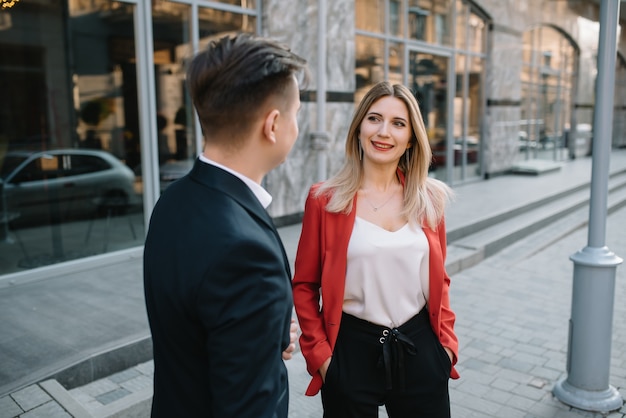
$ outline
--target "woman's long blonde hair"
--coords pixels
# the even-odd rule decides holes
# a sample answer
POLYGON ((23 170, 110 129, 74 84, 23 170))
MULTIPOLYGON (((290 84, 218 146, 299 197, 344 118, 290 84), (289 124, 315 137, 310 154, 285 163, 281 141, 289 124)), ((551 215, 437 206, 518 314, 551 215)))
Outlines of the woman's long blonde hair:
POLYGON ((330 197, 326 210, 337 213, 351 213, 354 198, 361 185, 363 174, 363 166, 360 158, 359 133, 360 125, 371 106, 382 97, 393 96, 403 101, 407 107, 413 133, 411 140, 413 146, 406 149, 407 154, 400 159, 398 167, 405 175, 404 191, 404 206, 403 215, 412 223, 424 224, 434 229, 443 217, 446 204, 453 194, 451 189, 444 183, 428 176, 428 170, 432 157, 432 153, 419 106, 413 94, 406 86, 383 81, 372 87, 363 98, 355 112, 347 135, 344 164, 338 173, 322 184, 316 191, 317 196, 325 194, 330 197))

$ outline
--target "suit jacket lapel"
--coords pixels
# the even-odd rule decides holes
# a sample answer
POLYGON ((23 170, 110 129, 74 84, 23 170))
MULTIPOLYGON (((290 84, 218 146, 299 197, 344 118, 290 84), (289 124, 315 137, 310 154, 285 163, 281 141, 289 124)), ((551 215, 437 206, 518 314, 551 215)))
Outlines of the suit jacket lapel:
POLYGON ((242 206, 253 216, 266 225, 274 233, 283 255, 286 270, 289 278, 291 278, 291 273, 288 258, 280 237, 270 216, 254 194, 245 183, 235 176, 219 168, 196 159, 193 168, 189 174, 192 179, 206 186, 220 191, 227 195, 238 202, 242 206))

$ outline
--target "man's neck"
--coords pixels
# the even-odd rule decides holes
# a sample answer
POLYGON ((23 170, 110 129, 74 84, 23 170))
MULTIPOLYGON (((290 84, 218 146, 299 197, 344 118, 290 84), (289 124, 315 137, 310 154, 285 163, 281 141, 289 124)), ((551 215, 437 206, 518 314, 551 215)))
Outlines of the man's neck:
POLYGON ((249 152, 245 149, 234 153, 227 153, 217 147, 212 147, 206 146, 203 152, 203 154, 206 158, 231 169, 245 176, 259 184, 261 183, 265 174, 262 170, 257 167, 256 161, 248 156, 249 152))

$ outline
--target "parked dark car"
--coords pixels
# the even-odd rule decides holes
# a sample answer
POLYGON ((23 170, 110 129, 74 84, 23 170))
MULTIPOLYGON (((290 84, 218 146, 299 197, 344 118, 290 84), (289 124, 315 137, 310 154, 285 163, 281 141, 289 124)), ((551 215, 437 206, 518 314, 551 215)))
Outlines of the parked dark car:
POLYGON ((96 214, 114 207, 119 211, 125 211, 137 198, 134 188, 135 175, 124 163, 108 152, 96 150, 70 149, 60 149, 40 152, 14 151, 8 152, 0 163, 0 177, 2 181, 2 188, 0 209, 11 215, 19 226, 60 222, 96 214))

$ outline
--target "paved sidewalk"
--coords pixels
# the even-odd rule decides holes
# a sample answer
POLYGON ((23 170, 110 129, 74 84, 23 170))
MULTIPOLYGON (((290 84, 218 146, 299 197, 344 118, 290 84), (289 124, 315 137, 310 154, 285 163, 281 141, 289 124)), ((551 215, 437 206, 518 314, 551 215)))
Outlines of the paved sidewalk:
MULTIPOLYGON (((462 378, 451 382, 452 417, 457 418, 578 418, 604 416, 569 408, 553 398, 551 390, 555 382, 564 375, 567 338, 567 324, 571 307, 571 284, 573 264, 568 257, 586 244, 586 229, 581 229, 545 249, 538 246, 554 232, 547 229, 530 236, 489 259, 454 276, 451 294, 452 304, 458 317, 456 330, 460 338, 460 361, 458 367, 462 378)), ((143 389, 151 383, 152 361, 69 391, 94 417, 110 403, 143 389)), ((610 382, 626 396, 626 305, 619 302, 626 298, 626 269, 622 266, 617 270, 611 377, 610 382)), ((292 360, 286 362, 290 381, 290 418, 319 418, 322 414, 320 396, 308 397, 303 395, 310 379, 302 355, 298 352, 292 360)), ((619 254, 626 254, 626 207, 608 218, 608 244, 610 249, 619 254)), ((625 418, 626 406, 612 414, 610 418, 625 418)), ((379 409, 381 418, 387 417, 383 407, 379 409)))
MULTIPOLYGON (((451 305, 458 315, 456 329, 460 339, 460 379, 451 383, 451 399, 454 418, 569 418, 602 416, 570 409, 552 398, 551 387, 564 374, 571 300, 573 264, 568 257, 586 245, 588 231, 584 228, 553 242, 560 232, 548 227, 522 240, 474 266, 452 276, 451 305)), ((149 335, 143 302, 140 258, 132 254, 123 262, 36 281, 10 284, 0 282, 0 418, 19 416, 26 418, 69 416, 38 386, 28 385, 6 397, 2 390, 19 381, 45 377, 77 361, 128 341, 149 335)), ((457 198, 448 211, 447 224, 449 230, 457 230, 478 220, 483 220, 526 202, 555 194, 566 188, 590 181, 591 159, 580 159, 565 163, 560 171, 539 176, 504 176, 456 187, 457 198)), ((611 371, 610 383, 619 389, 622 396, 626 396, 626 295, 626 264, 617 268, 611 371)), ((320 397, 308 398, 302 395, 309 380, 302 357, 298 355, 288 363, 291 386, 290 418, 321 417, 320 397)), ((626 209, 620 209, 608 217, 607 246, 618 255, 626 259, 626 209)), ((292 263, 301 225, 279 228, 292 263)), ((626 149, 612 152, 611 169, 626 169, 626 149)), ((626 407, 609 416, 613 418, 626 418, 626 407)), ((99 392, 100 399, 108 402, 111 398, 99 392)), ((142 366, 149 371, 149 363, 142 366)))
MULTIPOLYGON (((581 229, 546 248, 541 248, 541 242, 548 239, 552 231, 546 230, 535 234, 471 268, 452 276, 451 303, 457 315, 456 329, 460 340, 459 380, 451 381, 452 418, 594 418, 604 416, 570 408, 556 400, 551 393, 554 383, 565 374, 569 318, 571 310, 571 301, 573 264, 568 257, 587 245, 587 228, 581 229)), ((626 287, 626 264, 617 268, 610 384, 618 388, 622 397, 626 396, 626 287)), ((288 363, 292 388, 290 418, 316 418, 321 416, 321 402, 319 397, 309 398, 302 396, 308 382, 303 359, 299 357, 288 363)), ((607 245, 615 253, 626 259, 626 207, 609 216, 607 245)), ((610 418, 626 418, 626 405, 621 410, 610 414, 610 418)))

